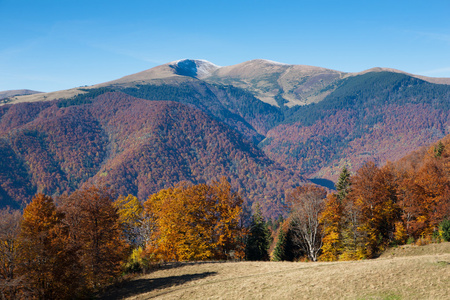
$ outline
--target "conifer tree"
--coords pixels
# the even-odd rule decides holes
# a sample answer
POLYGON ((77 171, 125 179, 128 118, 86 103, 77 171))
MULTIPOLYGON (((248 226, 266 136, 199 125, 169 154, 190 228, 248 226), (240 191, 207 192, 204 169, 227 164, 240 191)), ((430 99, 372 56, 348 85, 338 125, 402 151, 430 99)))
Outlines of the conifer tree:
POLYGON ((276 261, 282 261, 286 260, 285 254, 286 236, 286 235, 282 227, 280 225, 277 243, 274 249, 273 256, 273 260, 276 261))
POLYGON ((436 158, 440 158, 442 155, 444 151, 444 147, 445 148, 443 143, 441 142, 443 141, 439 141, 439 142, 434 148, 434 154, 436 158))
POLYGON ((297 241, 297 237, 293 229, 295 226, 295 222, 291 219, 293 218, 289 218, 281 223, 279 227, 279 233, 277 243, 273 253, 273 257, 274 261, 293 261, 299 257, 305 255, 305 253, 302 248, 298 245, 297 241))
POLYGON ((345 165, 341 172, 337 183, 336 186, 337 191, 338 191, 337 195, 338 199, 342 201, 347 195, 350 191, 351 187, 351 183, 350 179, 351 175, 346 166, 345 165))
POLYGON ((268 250, 270 243, 270 233, 267 224, 262 215, 260 206, 257 205, 255 213, 252 217, 249 233, 246 240, 246 259, 252 261, 265 261, 269 260, 268 250))
POLYGON ((306 254, 302 248, 298 246, 296 242, 295 243, 296 237, 296 235, 293 229, 295 225, 294 221, 287 219, 289 220, 286 220, 285 224, 287 224, 287 228, 285 238, 284 252, 285 260, 288 261, 294 261, 300 257, 306 255, 306 254))

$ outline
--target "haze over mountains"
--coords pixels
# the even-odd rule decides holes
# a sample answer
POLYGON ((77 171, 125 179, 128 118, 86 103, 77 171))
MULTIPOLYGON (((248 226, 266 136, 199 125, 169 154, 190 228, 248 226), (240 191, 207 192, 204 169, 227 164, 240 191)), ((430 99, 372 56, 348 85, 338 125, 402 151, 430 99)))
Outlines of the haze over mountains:
POLYGON ((344 165, 355 170, 368 160, 374 160, 382 164, 387 160, 396 160, 419 147, 435 142, 450 133, 450 79, 425 78, 395 70, 378 68, 358 73, 346 73, 312 66, 290 65, 264 60, 253 60, 232 66, 220 67, 203 60, 179 60, 109 82, 87 87, 49 93, 10 97, 0 109, 0 187, 0 205, 22 206, 37 190, 56 195, 78 188, 86 182, 108 182, 121 193, 132 193, 142 198, 184 179, 197 183, 225 176, 243 193, 249 205, 256 201, 262 204, 267 215, 276 215, 283 210, 284 192, 309 178, 335 179, 344 165))

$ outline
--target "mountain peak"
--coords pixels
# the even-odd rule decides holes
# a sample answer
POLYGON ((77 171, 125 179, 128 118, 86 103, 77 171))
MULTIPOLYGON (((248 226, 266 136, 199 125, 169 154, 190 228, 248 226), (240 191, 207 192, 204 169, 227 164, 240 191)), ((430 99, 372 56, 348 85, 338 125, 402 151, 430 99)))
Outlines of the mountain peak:
POLYGON ((208 77, 211 73, 220 68, 220 67, 208 61, 199 59, 198 60, 194 59, 183 59, 169 63, 169 66, 174 69, 176 74, 179 75, 192 77, 199 78, 203 78, 208 77))
POLYGON ((273 65, 289 66, 289 64, 279 62, 271 60, 265 59, 255 59, 248 62, 261 63, 273 65))

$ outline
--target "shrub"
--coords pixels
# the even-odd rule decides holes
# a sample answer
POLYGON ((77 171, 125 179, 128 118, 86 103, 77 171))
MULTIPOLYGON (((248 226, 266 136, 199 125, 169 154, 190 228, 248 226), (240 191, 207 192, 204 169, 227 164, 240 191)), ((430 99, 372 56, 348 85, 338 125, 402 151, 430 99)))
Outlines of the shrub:
POLYGON ((440 229, 441 235, 444 240, 448 242, 450 241, 450 220, 445 220, 441 222, 439 227, 440 229))
POLYGON ((418 246, 423 246, 427 245, 431 243, 431 236, 421 236, 416 242, 415 244, 418 246))
POLYGON ((142 247, 140 247, 133 250, 124 266, 124 269, 126 273, 133 273, 146 272, 149 268, 150 267, 149 262, 147 259, 143 257, 143 251, 142 247))
POLYGON ((442 239, 442 238, 441 234, 439 230, 435 230, 434 232, 433 230, 432 237, 432 242, 435 243, 441 243, 442 239))

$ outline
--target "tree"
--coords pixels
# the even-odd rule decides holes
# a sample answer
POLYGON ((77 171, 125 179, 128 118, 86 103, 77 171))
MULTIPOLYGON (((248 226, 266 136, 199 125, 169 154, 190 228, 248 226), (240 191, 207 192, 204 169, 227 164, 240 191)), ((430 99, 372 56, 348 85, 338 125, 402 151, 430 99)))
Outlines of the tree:
POLYGON ((416 169, 412 169, 402 173, 398 178, 399 185, 397 193, 398 199, 403 225, 408 236, 416 238, 425 235, 431 235, 437 228, 439 223, 447 217, 450 213, 450 180, 447 169, 450 164, 446 163, 446 157, 437 158, 431 155, 427 155, 422 162, 416 169))
POLYGON ((225 259, 233 255, 241 256, 243 231, 240 225, 240 220, 242 200, 238 194, 231 191, 230 185, 223 177, 220 182, 214 182, 210 185, 203 184, 193 185, 185 182, 168 189, 162 190, 152 196, 144 203, 145 213, 152 227, 152 233, 146 247, 146 253, 152 260, 192 260, 225 259))
POLYGON ((280 226, 279 231, 276 245, 273 252, 273 260, 276 261, 282 261, 286 260, 285 252, 286 238, 286 234, 283 229, 280 226))
POLYGON ((324 199, 326 195, 326 191, 324 188, 313 185, 304 185, 296 188, 292 193, 288 195, 287 200, 291 207, 291 216, 296 224, 294 230, 298 238, 298 243, 304 250, 312 261, 317 261, 318 254, 322 246, 323 233, 321 224, 319 220, 320 215, 324 209, 325 205, 324 199))
POLYGON ((445 146, 444 145, 441 140, 440 142, 439 140, 439 142, 434 148, 434 154, 436 158, 440 158, 442 155, 444 151, 445 146))
POLYGON ((345 166, 344 167, 341 172, 337 183, 336 186, 337 192, 338 190, 337 196, 341 201, 345 198, 350 191, 351 189, 351 181, 350 179, 351 175, 348 170, 345 166))
POLYGON ((343 213, 343 204, 338 191, 338 194, 331 194, 327 196, 324 210, 323 211, 320 216, 320 223, 322 224, 324 237, 323 238, 322 255, 320 256, 321 260, 329 261, 333 261, 338 260, 339 256, 342 252, 343 248, 342 241, 343 213))
POLYGON ((269 260, 269 256, 268 251, 270 244, 270 233, 267 224, 264 219, 262 215, 260 206, 257 204, 255 213, 252 215, 249 233, 246 239, 246 259, 252 261, 265 261, 269 260))
POLYGON ((296 225, 292 218, 288 218, 281 223, 279 227, 279 233, 276 245, 274 249, 273 256, 274 261, 293 261, 300 257, 305 255, 305 254, 296 242, 296 237, 293 229, 296 225))
POLYGON ((142 205, 138 199, 134 196, 130 194, 126 197, 121 195, 113 204, 116 209, 119 216, 119 222, 121 226, 125 239, 127 243, 135 248, 140 246, 144 246, 145 242, 144 232, 144 213, 143 215, 144 210, 142 205))
POLYGON ((8 298, 9 299, 14 299, 19 295, 23 282, 23 278, 17 274, 18 270, 20 250, 20 243, 18 237, 20 230, 20 224, 22 217, 20 211, 8 209, 0 210, 0 287, 0 294, 2 299, 8 298))
POLYGON ((395 224, 399 219, 400 211, 397 202, 397 191, 395 179, 390 164, 387 165, 380 169, 371 161, 359 169, 353 178, 352 183, 352 190, 347 197, 346 206, 346 212, 348 221, 347 226, 350 226, 354 241, 358 244, 359 250, 362 250, 361 257, 372 257, 385 247, 388 243, 394 239, 395 224))
POLYGON ((82 273, 85 284, 89 289, 95 289, 111 280, 119 275, 121 271, 121 263, 125 258, 125 243, 122 238, 122 233, 119 221, 119 216, 116 209, 113 205, 113 201, 112 192, 105 187, 90 186, 84 189, 76 191, 69 196, 62 199, 62 210, 66 215, 64 222, 69 229, 69 237, 70 249, 74 250, 82 269, 82 273))
POLYGON ((75 281, 73 258, 72 253, 66 251, 65 244, 65 234, 62 222, 64 215, 57 210, 52 198, 40 193, 35 196, 30 204, 24 209, 23 220, 21 224, 20 241, 22 249, 21 254, 21 264, 20 273, 24 275, 27 284, 33 295, 39 299, 61 299, 70 298, 73 293, 72 287, 75 281))
POLYGON ((442 237, 444 241, 449 242, 450 242, 450 220, 444 220, 440 223, 439 227, 441 234, 442 237))

